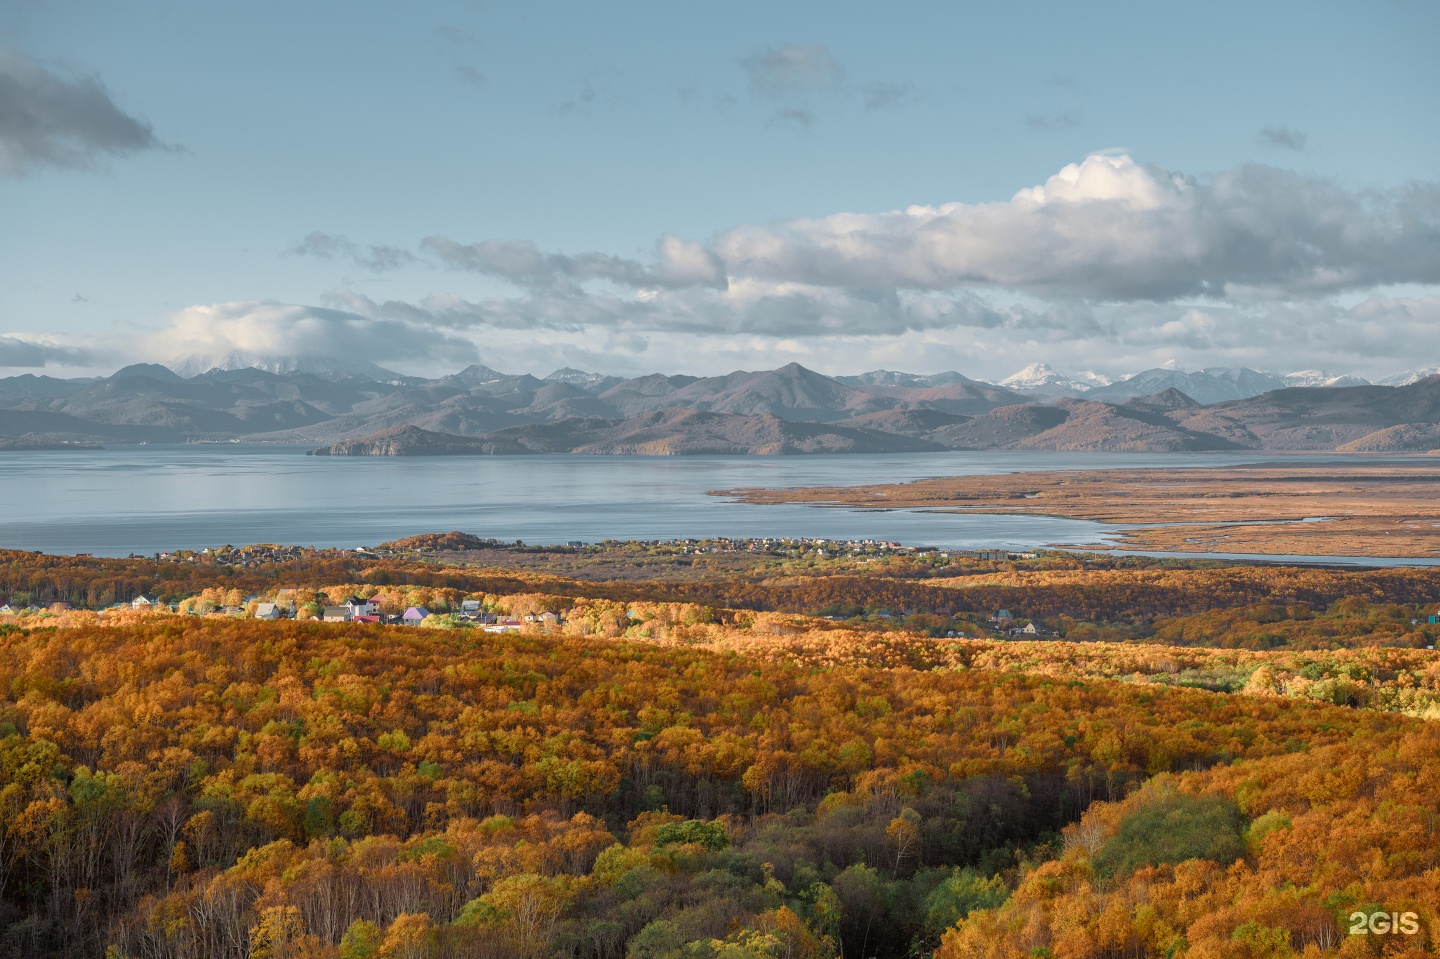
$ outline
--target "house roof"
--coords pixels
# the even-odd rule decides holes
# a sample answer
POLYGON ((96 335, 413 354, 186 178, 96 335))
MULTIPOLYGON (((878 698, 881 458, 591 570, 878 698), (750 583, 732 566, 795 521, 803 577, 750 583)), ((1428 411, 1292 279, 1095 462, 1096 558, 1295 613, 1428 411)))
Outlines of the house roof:
POLYGON ((423 618, 431 614, 425 607, 415 607, 413 606, 406 609, 402 617, 407 619, 414 618, 423 618))

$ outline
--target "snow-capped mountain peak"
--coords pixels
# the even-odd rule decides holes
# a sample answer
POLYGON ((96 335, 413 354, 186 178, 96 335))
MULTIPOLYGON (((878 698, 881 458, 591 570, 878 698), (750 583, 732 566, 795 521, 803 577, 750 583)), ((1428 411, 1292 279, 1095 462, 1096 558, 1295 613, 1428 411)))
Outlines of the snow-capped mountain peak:
POLYGON ((1416 369, 1410 370, 1381 379, 1377 381, 1378 385, 1395 386, 1406 386, 1435 375, 1440 375, 1440 367, 1430 367, 1432 368, 1416 369))
POLYGON ((189 378, 214 370, 230 371, 251 368, 277 374, 308 373, 323 376, 347 375, 362 376, 378 382, 387 382, 399 378, 401 374, 361 359, 343 356, 294 356, 254 354, 238 351, 216 354, 186 354, 175 358, 166 365, 179 376, 189 378))
POLYGON ((619 377, 610 375, 590 372, 571 367, 567 367, 555 371, 543 378, 549 382, 563 383, 592 392, 599 392, 621 381, 619 377))
POLYGON ((1364 385, 1369 385, 1369 381, 1356 376, 1345 374, 1333 374, 1327 370, 1299 370, 1281 376, 1288 386, 1297 387, 1342 387, 1364 385))
POLYGON ((1112 381, 1110 377, 1093 371, 1071 372, 1057 371, 1046 363, 1036 362, 999 381, 997 385, 1017 391, 1057 390, 1082 392, 1090 389, 1109 385, 1112 381))

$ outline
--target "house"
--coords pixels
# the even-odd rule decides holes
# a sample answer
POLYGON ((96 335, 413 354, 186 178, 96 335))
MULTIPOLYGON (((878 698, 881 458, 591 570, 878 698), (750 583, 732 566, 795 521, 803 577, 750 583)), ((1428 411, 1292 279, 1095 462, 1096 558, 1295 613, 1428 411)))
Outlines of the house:
POLYGON ((1001 609, 991 617, 992 621, 999 623, 1013 622, 1014 617, 1010 611, 1006 609, 1001 609))
POLYGON ((480 614, 481 608, 481 604, 479 600, 463 600, 461 604, 461 616, 468 619, 477 619, 480 614))
POLYGON ((350 610, 352 617, 376 615, 377 609, 373 600, 352 596, 345 600, 344 605, 350 610))
POLYGON ((353 621, 358 622, 373 623, 377 624, 381 622, 381 617, 377 614, 362 615, 353 616, 353 621))
POLYGON ((560 616, 556 613, 552 611, 545 611, 540 614, 540 621, 547 625, 557 625, 560 621, 560 616))
POLYGON ((483 627, 483 631, 489 633, 503 633, 520 631, 525 624, 519 620, 511 619, 505 619, 483 627))
POLYGON ((346 606, 328 606, 323 609, 322 619, 326 622, 348 622, 352 620, 352 615, 350 607, 346 606))
POLYGON ((402 617, 403 622, 407 625, 417 625, 431 614, 425 607, 419 607, 413 606, 406 609, 402 617))
POLYGON ((1032 636, 1038 635, 1039 631, 1034 622, 1031 622, 1017 631, 1021 634, 1032 636))
POLYGON ((10 604, 5 604, 0 606, 0 615, 13 615, 18 612, 10 604))
POLYGON ((131 607, 135 609, 139 609, 151 607, 157 605, 157 599, 153 596, 144 593, 140 593, 131 602, 131 607))
POLYGON ((282 617, 282 613, 280 607, 275 603, 267 602, 257 604, 254 614, 254 618, 270 620, 275 620, 282 617))

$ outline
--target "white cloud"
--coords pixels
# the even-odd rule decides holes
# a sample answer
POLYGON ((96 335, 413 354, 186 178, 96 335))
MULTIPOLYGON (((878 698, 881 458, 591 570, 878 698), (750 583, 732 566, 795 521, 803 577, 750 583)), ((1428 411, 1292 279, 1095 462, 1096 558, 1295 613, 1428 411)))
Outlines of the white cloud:
MULTIPOLYGON (((1259 165, 1199 177, 1141 165, 1122 151, 1089 156, 1001 202, 949 204, 735 227, 704 243, 664 234, 647 257, 545 251, 526 239, 462 242, 438 235, 426 238, 415 252, 426 262, 510 284, 508 293, 487 282, 480 288, 384 300, 341 288, 324 300, 387 344, 416 344, 417 356, 444 353, 460 338, 530 354, 540 341, 578 361, 601 343, 627 367, 649 359, 652 369, 771 353, 841 368, 845 349, 864 351, 902 368, 928 367, 948 356, 963 372, 1002 375, 1038 359, 1066 368, 1138 369, 1180 354, 1187 365, 1248 365, 1278 368, 1329 367, 1370 375, 1440 351, 1440 187, 1431 183, 1359 194, 1327 181, 1259 165)), ((389 247, 360 247, 341 237, 313 233, 303 245, 307 254, 358 259, 413 256, 389 247)), ((247 336, 277 327, 254 319, 255 304, 240 304, 247 336)), ((345 324, 326 320, 322 341, 345 324)), ((201 326, 224 323, 207 313, 201 326)))
POLYGON ((49 70, 16 51, 0 49, 0 176, 22 176, 41 167, 91 167, 104 155, 119 155, 160 146, 149 124, 122 111, 96 77, 67 78, 49 70))
POLYGON ((146 337, 144 347, 154 358, 243 356, 356 360, 391 368, 425 368, 427 364, 443 360, 447 367, 473 359, 477 354, 473 342, 436 326, 321 307, 263 301, 248 301, 192 306, 168 316, 168 325, 146 337))
POLYGON ((912 207, 887 213, 849 214, 732 229, 713 245, 731 273, 828 286, 860 285, 943 290, 971 284, 1017 289, 1044 295, 1138 300, 1224 294, 1231 287, 1276 293, 1313 294, 1402 282, 1440 283, 1440 187, 1430 184, 1364 195, 1347 192, 1334 183, 1268 167, 1250 166, 1200 179, 1137 164, 1130 157, 1093 155, 1003 202, 912 207))
POLYGON ((600 252, 570 254, 542 251, 527 240, 489 240, 465 244, 440 235, 424 239, 421 249, 447 266, 501 278, 532 290, 565 288, 577 294, 586 282, 600 280, 635 289, 716 286, 748 281, 819 288, 951 292, 982 288, 1023 292, 1052 299, 1077 298, 1105 301, 1163 301, 1189 298, 1278 299, 1321 296, 1400 283, 1440 284, 1440 184, 1416 184, 1388 191, 1350 192, 1330 181, 1264 166, 1248 166, 1202 178, 1141 165, 1125 154, 1094 154, 1004 201, 915 206, 883 213, 853 213, 734 227, 704 245, 667 235, 658 240, 652 263, 600 252))

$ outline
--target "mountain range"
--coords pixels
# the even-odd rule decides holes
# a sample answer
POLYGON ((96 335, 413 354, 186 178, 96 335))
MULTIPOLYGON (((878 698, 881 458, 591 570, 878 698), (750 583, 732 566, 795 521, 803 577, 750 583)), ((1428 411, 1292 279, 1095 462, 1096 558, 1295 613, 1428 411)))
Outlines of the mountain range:
MULTIPOLYGON (((1185 371, 1172 363, 1119 378, 1092 371, 1074 373, 1060 372, 1043 363, 1035 363, 1012 375, 998 381, 997 385, 1031 396, 1049 397, 1074 396, 1120 402, 1174 388, 1203 403, 1213 403, 1246 398, 1285 387, 1326 387, 1370 385, 1364 378, 1320 370, 1306 370, 1280 374, 1244 368, 1211 368, 1195 371, 1185 371)), ((1402 374, 1384 385, 1406 385, 1437 372, 1416 370, 1402 374)))
POLYGON ((1145 450, 1330 450, 1426 452, 1440 447, 1440 375, 1397 385, 1363 385, 1319 371, 1291 374, 1303 387, 1255 370, 1157 368, 1108 384, 1096 375, 1080 395, 1050 393, 1065 377, 1037 364, 1000 386, 951 372, 925 375, 881 370, 855 376, 829 377, 799 365, 707 377, 656 374, 626 379, 567 368, 544 377, 503 373, 480 364, 437 378, 406 377, 385 369, 297 362, 291 366, 219 368, 188 376, 166 366, 140 363, 99 379, 67 380, 29 374, 0 379, 0 435, 33 450, 47 444, 226 441, 304 444, 328 455, 455 453, 512 454, 543 452, 679 454, 714 453, 933 452, 964 449, 1145 450))

